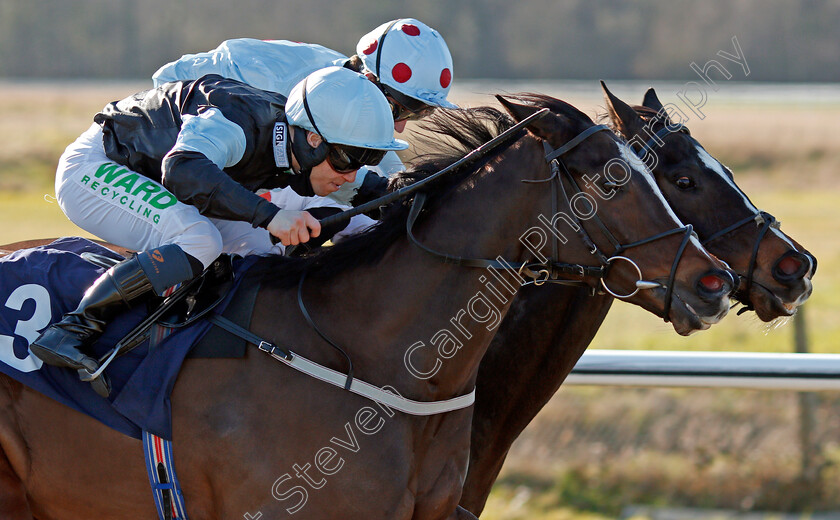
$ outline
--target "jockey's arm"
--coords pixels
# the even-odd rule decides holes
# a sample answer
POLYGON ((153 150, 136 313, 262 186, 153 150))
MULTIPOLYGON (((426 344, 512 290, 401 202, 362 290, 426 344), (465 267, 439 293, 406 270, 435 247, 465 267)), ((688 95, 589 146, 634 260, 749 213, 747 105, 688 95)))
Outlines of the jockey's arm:
POLYGON ((252 192, 234 180, 221 169, 237 164, 243 157, 247 143, 244 132, 240 126, 228 120, 217 108, 211 107, 202 110, 198 115, 184 115, 181 130, 174 146, 164 158, 162 165, 162 182, 180 201, 195 206, 201 214, 212 218, 248 222, 254 227, 266 228, 285 245, 296 244, 308 241, 311 236, 318 236, 321 224, 305 211, 283 211, 277 206, 252 192))

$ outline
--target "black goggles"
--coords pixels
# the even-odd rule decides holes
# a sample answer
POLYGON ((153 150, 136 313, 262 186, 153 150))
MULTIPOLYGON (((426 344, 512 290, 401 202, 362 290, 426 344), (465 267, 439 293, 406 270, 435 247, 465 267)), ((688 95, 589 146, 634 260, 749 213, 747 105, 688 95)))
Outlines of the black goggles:
POLYGON ((381 84, 382 90, 388 100, 392 110, 394 121, 413 120, 418 120, 428 116, 433 112, 436 107, 405 95, 383 84, 381 84))
POLYGON ((337 144, 329 144, 329 149, 327 159, 334 170, 339 173, 349 173, 357 170, 365 165, 374 166, 379 164, 387 152, 386 150, 363 148, 337 144))

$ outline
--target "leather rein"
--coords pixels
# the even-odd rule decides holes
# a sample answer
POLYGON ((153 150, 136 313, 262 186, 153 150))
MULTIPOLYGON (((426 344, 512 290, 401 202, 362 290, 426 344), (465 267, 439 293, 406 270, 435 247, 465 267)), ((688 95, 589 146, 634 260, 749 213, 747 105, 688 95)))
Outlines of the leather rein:
MULTIPOLYGON (((738 275, 740 281, 744 281, 744 288, 741 292, 746 295, 747 302, 742 301, 743 307, 738 311, 738 315, 755 309, 749 298, 749 293, 752 287, 757 258, 762 241, 771 228, 780 229, 781 223, 771 213, 761 210, 757 210, 750 215, 714 233, 702 240, 701 244, 704 246, 736 230, 749 223, 754 222, 759 229, 758 235, 753 243, 748 269, 746 276, 738 275)), ((655 154, 653 146, 664 144, 663 138, 672 133, 682 133, 690 137, 690 131, 683 124, 670 125, 668 120, 657 119, 665 126, 647 140, 640 150, 634 150, 637 156, 642 160, 650 154, 655 154)))
MULTIPOLYGON (((610 256, 601 251, 584 227, 579 217, 572 210, 576 232, 600 265, 594 266, 559 262, 561 241, 557 236, 552 243, 552 254, 548 262, 514 262, 498 258, 494 260, 460 257, 438 252, 422 244, 413 233, 413 227, 423 208, 426 198, 424 193, 417 193, 414 198, 406 224, 408 238, 418 247, 444 263, 479 268, 488 268, 500 270, 515 270, 521 277, 531 279, 524 284, 541 285, 548 282, 569 285, 590 285, 585 282, 585 277, 598 278, 604 290, 616 298, 625 299, 634 296, 639 290, 652 289, 664 285, 657 282, 644 280, 638 263, 621 254, 631 248, 641 246, 675 234, 684 234, 671 267, 664 300, 663 318, 667 323, 677 268, 693 232, 692 225, 679 227, 633 242, 622 244, 596 214, 586 220, 593 221, 615 249, 610 256), (638 276, 635 289, 628 294, 620 294, 610 289, 605 280, 611 266, 617 260, 628 262, 635 268, 638 276)), ((570 209, 571 201, 564 184, 564 178, 573 191, 572 197, 583 192, 561 158, 594 134, 601 131, 612 131, 605 125, 595 125, 588 128, 555 150, 544 140, 545 160, 550 166, 551 175, 547 179, 522 180, 526 183, 550 183, 552 188, 552 212, 556 215, 561 194, 570 209)))

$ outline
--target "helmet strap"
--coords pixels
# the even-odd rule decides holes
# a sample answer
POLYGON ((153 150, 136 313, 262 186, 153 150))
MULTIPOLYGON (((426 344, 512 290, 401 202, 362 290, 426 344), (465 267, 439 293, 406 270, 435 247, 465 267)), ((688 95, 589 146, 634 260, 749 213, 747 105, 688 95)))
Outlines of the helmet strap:
POLYGON ((377 78, 381 80, 380 64, 383 50, 384 41, 388 33, 391 29, 400 19, 398 19, 391 22, 381 35, 378 44, 378 50, 376 60, 376 67, 375 74, 377 78))
MULTIPOLYGON (((312 168, 326 160, 329 150, 329 146, 319 129, 310 110, 307 99, 307 81, 305 78, 302 85, 302 101, 305 112, 316 133, 321 137, 321 142, 316 148, 310 145, 307 138, 307 130, 297 126, 292 126, 292 151, 300 167, 300 174, 306 177, 305 187, 307 192, 312 192, 311 182, 309 182, 309 178, 312 168)), ((295 190, 302 194, 302 192, 295 190)))
POLYGON ((296 126, 292 126, 293 132, 291 147, 292 147, 292 152, 300 167, 300 173, 308 176, 314 166, 316 166, 326 160, 329 151, 328 144, 322 139, 321 143, 316 147, 312 147, 307 140, 307 130, 296 126))

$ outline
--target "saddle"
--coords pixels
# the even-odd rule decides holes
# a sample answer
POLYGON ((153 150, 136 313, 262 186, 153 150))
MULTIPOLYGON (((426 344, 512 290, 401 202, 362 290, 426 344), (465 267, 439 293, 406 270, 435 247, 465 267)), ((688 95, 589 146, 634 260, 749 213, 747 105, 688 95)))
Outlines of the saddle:
POLYGON ((76 306, 81 293, 108 268, 123 257, 93 242, 76 237, 67 237, 46 245, 15 252, 0 259, 0 297, 8 304, 0 309, 0 344, 9 348, 0 348, 0 372, 48 397, 90 416, 115 430, 139 439, 142 431, 152 432, 163 438, 171 438, 171 425, 169 395, 186 357, 243 357, 248 347, 246 342, 214 326, 212 322, 222 316, 247 329, 259 284, 257 278, 246 275, 257 257, 221 257, 200 276, 165 296, 152 298, 147 305, 138 305, 117 316, 90 349, 91 356, 105 360, 115 355, 106 372, 113 388, 105 400, 87 384, 80 384, 78 375, 64 368, 45 365, 26 348, 45 327, 76 306), (116 345, 120 346, 119 352, 112 349, 116 345))

